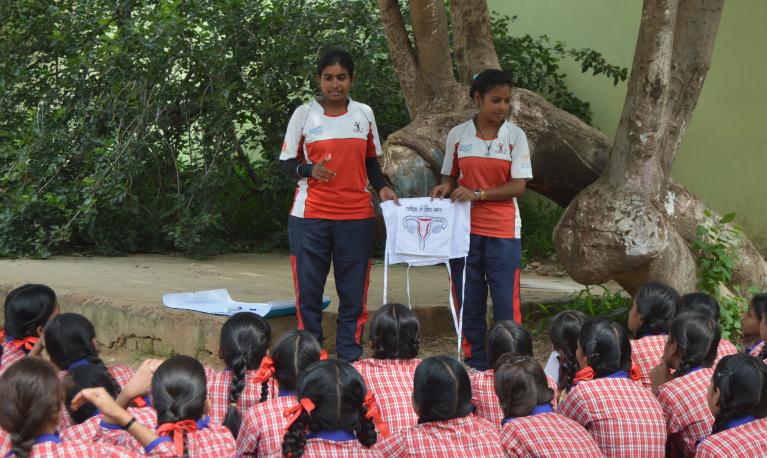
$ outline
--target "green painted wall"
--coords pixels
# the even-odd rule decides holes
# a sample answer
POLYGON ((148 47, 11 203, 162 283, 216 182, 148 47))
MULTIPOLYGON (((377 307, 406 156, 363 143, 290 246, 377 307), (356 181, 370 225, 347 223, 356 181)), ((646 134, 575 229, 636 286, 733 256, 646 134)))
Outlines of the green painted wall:
MULTIPOLYGON (((767 189, 765 177, 767 173, 767 117, 763 114, 767 106, 767 62, 763 45, 767 40, 767 0, 731 0, 726 2, 711 66, 703 90, 672 170, 672 176, 721 213, 736 212, 738 222, 763 253, 767 253, 767 189)), ((643 2, 635 0, 488 0, 491 10, 519 18, 511 24, 509 33, 513 35, 547 35, 553 40, 559 40, 574 48, 592 48, 602 53, 610 63, 631 67, 643 2)), ((591 103, 595 125, 612 137, 617 126, 625 97, 626 83, 615 86, 608 79, 580 73, 579 67, 573 62, 562 62, 568 84, 578 96, 591 103)))

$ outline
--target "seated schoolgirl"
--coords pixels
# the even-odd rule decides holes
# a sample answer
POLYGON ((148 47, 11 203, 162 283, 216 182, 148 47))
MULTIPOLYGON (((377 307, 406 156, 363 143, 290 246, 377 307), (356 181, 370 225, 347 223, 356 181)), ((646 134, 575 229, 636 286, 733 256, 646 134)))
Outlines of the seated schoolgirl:
POLYGON ((652 282, 646 284, 639 288, 634 298, 632 306, 629 312, 628 323, 629 330, 634 333, 634 338, 631 342, 631 352, 634 363, 638 369, 642 386, 649 389, 651 387, 650 372, 657 364, 663 354, 670 321, 674 318, 681 303, 681 298, 674 288, 664 284, 652 282))
POLYGON ((638 375, 632 368, 631 346, 625 330, 619 325, 603 318, 597 318, 585 322, 581 330, 576 354, 581 370, 576 374, 574 387, 558 408, 559 413, 576 421, 589 431, 602 452, 609 457, 665 457, 666 427, 662 408, 652 392, 636 382, 638 375))
POLYGON ((711 434, 698 445, 695 456, 703 458, 726 457, 759 457, 767 455, 767 417, 767 365, 758 358, 741 353, 722 358, 717 365, 711 380, 707 394, 708 405, 714 418, 711 434))
POLYGON ((443 356, 425 358, 417 368, 414 377, 413 405, 418 417, 418 425, 405 429, 385 440, 377 448, 387 457, 501 457, 505 456, 500 444, 500 439, 497 427, 485 419, 474 415, 471 400, 471 385, 467 371, 461 363, 452 357, 443 356))
POLYGON ((744 314, 741 320, 743 339, 743 343, 745 348, 745 352, 753 356, 759 356, 764 348, 764 340, 760 332, 760 325, 767 310, 767 293, 755 294, 749 303, 749 307, 744 314))
MULTIPOLYGON (((487 336, 486 347, 488 362, 491 368, 486 371, 471 371, 470 376, 472 387, 472 403, 475 407, 475 414, 488 420, 495 425, 500 425, 503 414, 494 390, 494 369, 499 357, 506 353, 523 356, 533 356, 532 338, 528 332, 519 324, 513 321, 499 321, 492 327, 487 336)), ((557 386, 554 380, 547 377, 549 385, 556 392, 557 386)))
POLYGON ((713 365, 716 358, 720 334, 718 323, 707 316, 691 312, 686 312, 679 315, 671 322, 664 354, 659 365, 651 371, 653 393, 656 393, 665 415, 669 442, 673 456, 694 456, 696 443, 709 433, 713 419, 706 401, 706 394, 713 372, 713 365))
POLYGON ((0 444, 0 454, 4 457, 16 457, 20 458, 39 457, 76 458, 106 456, 119 458, 137 456, 133 453, 111 445, 93 442, 76 442, 61 439, 56 432, 59 419, 59 411, 63 402, 63 392, 56 369, 52 364, 38 357, 28 357, 20 360, 8 368, 0 378, 0 391, 2 398, 0 405, 0 427, 7 433, 6 440, 0 444))
POLYGON ((377 406, 373 397, 366 389, 362 378, 349 363, 338 360, 327 360, 313 363, 301 374, 296 393, 297 403, 284 413, 289 416, 287 429, 282 442, 282 456, 294 458, 307 457, 380 457, 380 452, 370 448, 376 443, 378 436, 376 426, 385 436, 385 427, 381 421, 377 406))
POLYGON ((273 380, 277 382, 279 389, 277 396, 266 399, 247 410, 243 417, 242 423, 237 439, 237 456, 275 457, 281 455, 283 437, 288 421, 283 412, 297 403, 296 390, 300 374, 310 365, 321 359, 321 349, 319 343, 309 331, 295 330, 282 335, 271 349, 270 356, 265 356, 261 363, 262 373, 257 377, 267 385, 273 380))
POLYGON ((602 454, 589 433, 584 427, 572 420, 555 413, 551 404, 555 392, 548 386, 545 374, 539 363, 529 356, 514 356, 506 353, 499 359, 495 375, 495 390, 504 414, 501 433, 501 443, 507 456, 534 457, 552 457, 565 456, 573 458, 586 458, 601 457, 602 454))
POLYGON ((548 333, 553 349, 557 354, 557 361, 559 364, 557 386, 559 394, 558 403, 563 399, 572 387, 575 375, 579 368, 576 356, 579 335, 582 325, 587 319, 586 315, 580 311, 572 310, 566 310, 556 314, 551 320, 548 327, 548 333))
POLYGON ((224 362, 227 368, 223 371, 206 370, 210 420, 213 424, 223 424, 237 437, 241 422, 241 413, 256 405, 266 394, 269 388, 255 381, 254 378, 268 349, 271 338, 271 327, 265 319, 253 313, 241 312, 230 317, 222 326, 220 336, 219 356, 224 362))
POLYGON ((3 329, 0 333, 2 344, 0 348, 0 376, 11 365, 26 356, 39 356, 43 348, 43 329, 47 322, 59 312, 58 302, 54 291, 48 286, 36 284, 26 284, 11 291, 6 298, 4 308, 4 320, 3 329))
MULTIPOLYGON (((720 322, 721 314, 720 305, 716 298, 708 294, 700 292, 690 293, 681 296, 681 301, 679 309, 677 311, 677 315, 687 312, 692 312, 701 314, 710 318, 718 324, 720 322)), ((717 353, 717 357, 714 364, 723 357, 732 354, 738 353, 738 350, 734 343, 722 338, 719 343, 717 353)))
POLYGON ((415 426, 418 419, 412 406, 412 396, 414 372, 420 361, 417 357, 419 349, 420 326, 417 317, 409 308, 401 304, 386 304, 377 311, 371 323, 370 332, 370 343, 374 357, 360 360, 352 364, 362 376, 369 391, 374 394, 378 402, 383 419, 387 424, 391 433, 395 434, 404 428, 415 426))

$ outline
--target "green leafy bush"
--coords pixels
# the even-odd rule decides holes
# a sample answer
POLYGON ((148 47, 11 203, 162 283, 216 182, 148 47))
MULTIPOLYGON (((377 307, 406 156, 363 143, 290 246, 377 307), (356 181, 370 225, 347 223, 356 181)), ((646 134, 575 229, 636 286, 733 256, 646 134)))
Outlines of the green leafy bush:
POLYGON ((522 224, 522 254, 523 264, 528 264, 530 260, 550 258, 555 252, 553 237, 554 228, 560 219, 564 211, 561 207, 546 200, 538 197, 534 202, 528 202, 520 205, 520 209, 522 224))
POLYGON ((541 330, 546 328, 550 319, 560 312, 566 310, 576 310, 593 317, 605 317, 618 322, 626 326, 628 314, 632 301, 631 297, 624 291, 612 291, 602 285, 596 286, 601 290, 598 294, 593 291, 595 287, 586 285, 581 291, 572 294, 567 301, 555 303, 545 303, 539 304, 527 314, 526 320, 536 322, 541 330))

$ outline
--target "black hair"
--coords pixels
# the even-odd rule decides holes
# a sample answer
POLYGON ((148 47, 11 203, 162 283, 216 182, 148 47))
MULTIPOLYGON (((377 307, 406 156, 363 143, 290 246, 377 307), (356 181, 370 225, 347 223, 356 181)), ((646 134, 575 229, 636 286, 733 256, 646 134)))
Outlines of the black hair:
MULTIPOLYGON (((158 367, 153 376, 151 385, 152 407, 157 411, 157 424, 175 423, 185 420, 198 420, 204 415, 207 395, 206 376, 205 371, 201 363, 192 357, 181 355, 176 355, 165 361, 158 367)), ((189 455, 185 447, 184 456, 189 455)), ((171 432, 171 440, 175 437, 171 432)))
POLYGON ((98 413, 96 406, 91 403, 87 403, 81 406, 76 410, 71 410, 71 403, 77 394, 84 389, 88 388, 103 387, 114 399, 120 392, 120 388, 103 365, 83 365, 73 369, 67 374, 63 380, 63 385, 65 388, 65 406, 75 424, 80 424, 98 413))
POLYGON ((513 83, 510 77, 501 70, 495 69, 487 69, 474 76, 470 87, 469 94, 472 99, 478 93, 481 99, 482 98, 495 87, 498 86, 506 85, 513 89, 513 83))
POLYGON ((639 288, 634 299, 637 307, 637 311, 642 320, 642 323, 636 333, 636 339, 649 335, 668 334, 668 326, 670 322, 674 317, 681 303, 681 298, 675 289, 665 284, 657 282, 651 282, 645 284, 639 288))
POLYGON ((57 307, 57 300, 55 292, 49 287, 41 284, 26 284, 11 291, 6 297, 4 307, 4 330, 7 337, 21 339, 32 336, 38 337, 37 329, 48 321, 57 307))
POLYGON ((377 359, 411 359, 417 357, 419 350, 420 326, 417 316, 407 306, 397 303, 390 303, 382 306, 376 313, 372 320, 370 330, 370 338, 373 348, 373 357, 377 359))
POLYGON ((595 378, 600 378, 622 370, 627 371, 631 370, 631 345, 625 329, 621 325, 604 318, 593 318, 583 324, 579 337, 579 344, 583 353, 587 359, 595 374, 595 378))
MULTIPOLYGON (((280 389, 291 390, 296 390, 300 374, 313 363, 320 360, 321 347, 316 338, 306 330, 293 330, 281 336, 272 348, 271 355, 275 370, 274 377, 277 381, 280 389)), ((262 393, 262 401, 266 400, 262 393)), ((268 381, 264 382, 268 387, 268 381)))
POLYGON ((712 385, 718 389, 720 394, 719 398, 720 410, 714 417, 712 435, 725 429, 728 422, 739 417, 751 415, 762 419, 767 413, 767 366, 761 359, 742 353, 725 356, 718 363, 712 377, 712 385))
POLYGON ((752 307, 759 322, 761 322, 764 314, 767 309, 767 293, 760 293, 753 296, 750 302, 750 307, 752 307))
POLYGON ((523 417, 529 415, 538 404, 550 404, 554 396, 554 392, 548 386, 546 374, 540 364, 530 356, 519 356, 508 353, 500 356, 494 376, 494 389, 505 417, 523 417))
POLYGON ((21 458, 28 458, 35 441, 36 437, 43 433, 45 427, 53 423, 57 422, 63 397, 59 380, 54 366, 41 358, 35 357, 27 357, 10 366, 0 378, 0 392, 4 398, 0 404, 0 425, 9 435, 12 455, 21 458))
POLYGON ((486 343, 488 362, 489 367, 495 367, 498 359, 502 354, 509 353, 524 356, 533 356, 533 352, 532 339, 529 333, 519 324, 510 320, 496 322, 490 330, 486 339, 486 343))
POLYGON ((352 57, 347 51, 339 49, 330 49, 322 54, 318 61, 317 68, 317 75, 321 76, 324 69, 328 66, 338 65, 347 70, 350 77, 354 77, 354 63, 352 57))
POLYGON ((558 358, 559 366, 558 389, 565 390, 572 387, 572 382, 578 369, 578 363, 576 355, 578 343, 578 339, 583 323, 587 320, 587 316, 582 312, 574 310, 567 310, 560 312, 551 319, 548 329, 548 334, 554 348, 559 354, 558 358))
POLYGON ((464 417, 473 412, 473 407, 471 403, 472 391, 470 380, 467 372, 463 365, 456 359, 448 356, 433 356, 425 359, 417 366, 414 376, 414 384, 413 401, 417 409, 419 423, 447 420, 464 417))
POLYGON ((44 330, 46 349, 52 362, 62 371, 67 371, 72 364, 85 358, 89 363, 104 366, 93 343, 96 336, 94 326, 86 317, 75 313, 62 313, 49 321, 44 330))
POLYGON ((720 330, 717 322, 707 315, 691 312, 686 312, 677 316, 671 323, 669 327, 669 338, 676 344, 681 356, 679 366, 674 373, 674 377, 680 377, 686 375, 692 369, 698 366, 711 367, 716 359, 720 337, 720 330))
POLYGON ((313 363, 301 374, 297 389, 297 396, 299 400, 307 398, 316 406, 310 414, 305 409, 296 420, 285 432, 282 445, 283 456, 298 458, 303 455, 306 442, 305 431, 315 432, 323 430, 342 430, 354 432, 358 441, 366 447, 376 444, 377 436, 375 425, 366 416, 367 409, 362 405, 367 391, 363 379, 350 363, 338 360, 327 360, 313 363))
MULTIPOLYGON (((220 334, 220 355, 226 365, 232 372, 232 379, 229 391, 229 405, 222 423, 237 437, 242 419, 237 403, 246 384, 246 371, 258 369, 263 358, 266 354, 271 338, 271 328, 268 322, 263 318, 254 313, 246 312, 241 312, 233 315, 223 324, 220 334)), ((262 388, 262 397, 264 397, 269 387, 265 384, 262 388)))
POLYGON ((682 295, 680 301, 680 306, 677 311, 677 316, 685 312, 695 312, 710 317, 718 323, 720 319, 720 305, 714 297, 708 294, 699 292, 682 295))

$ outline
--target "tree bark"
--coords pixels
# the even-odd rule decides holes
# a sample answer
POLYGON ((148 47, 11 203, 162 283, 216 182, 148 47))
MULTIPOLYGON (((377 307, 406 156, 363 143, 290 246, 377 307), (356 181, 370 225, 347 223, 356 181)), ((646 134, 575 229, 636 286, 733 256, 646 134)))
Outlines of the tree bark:
POLYGON ((494 47, 491 27, 489 9, 487 3, 474 0, 451 0, 451 18, 453 46, 459 71, 458 76, 461 83, 470 85, 474 75, 488 68, 500 69, 500 65, 496 51, 494 47))

